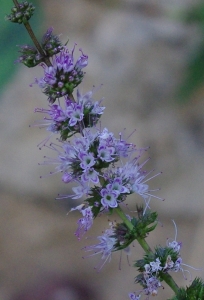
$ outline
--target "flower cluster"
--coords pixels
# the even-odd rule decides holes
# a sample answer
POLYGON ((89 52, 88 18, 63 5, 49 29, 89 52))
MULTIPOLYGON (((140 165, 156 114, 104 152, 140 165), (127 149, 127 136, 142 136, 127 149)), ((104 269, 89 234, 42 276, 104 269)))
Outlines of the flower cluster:
POLYGON ((79 185, 73 188, 74 194, 69 196, 73 199, 78 199, 84 196, 91 197, 86 200, 93 209, 95 217, 102 209, 112 209, 117 207, 122 202, 126 200, 126 196, 134 193, 142 197, 146 202, 152 195, 147 182, 150 178, 147 179, 148 173, 142 170, 143 164, 139 165, 139 159, 143 150, 137 148, 132 144, 127 142, 121 138, 116 138, 106 127, 102 131, 95 128, 94 130, 83 129, 82 136, 76 137, 70 142, 62 141, 60 145, 52 144, 48 147, 58 153, 58 157, 54 159, 49 158, 42 164, 56 164, 56 172, 62 172, 62 181, 66 183, 74 182, 79 185), (132 159, 131 157, 136 151, 138 155, 132 159), (130 159, 125 163, 122 160, 130 159), (118 161, 119 166, 115 167, 118 161))
POLYGON ((84 76, 83 68, 87 66, 88 62, 88 56, 83 53, 81 49, 78 50, 82 53, 75 63, 74 60, 74 55, 75 45, 72 50, 73 51, 69 51, 65 45, 60 52, 52 57, 52 65, 48 66, 44 63, 41 64, 44 70, 44 76, 38 80, 36 77, 35 81, 47 96, 50 103, 53 103, 59 98, 66 95, 70 96, 75 88, 81 83, 84 76))
MULTIPOLYGON (((132 300, 140 299, 141 294, 149 296, 153 296, 157 295, 159 287, 162 287, 162 282, 164 278, 163 276, 169 272, 176 272, 180 271, 184 274, 184 271, 182 267, 183 263, 182 264, 182 259, 180 255, 181 243, 176 241, 176 235, 174 240, 170 243, 167 239, 167 246, 163 248, 161 247, 157 247, 154 254, 145 255, 144 259, 136 261, 135 265, 140 273, 135 279, 136 282, 141 284, 143 288, 138 294, 134 293, 129 293, 129 298, 132 300)), ((186 280, 187 278, 184 276, 186 280)), ((176 234, 177 236, 177 231, 176 234)))
POLYGON ((48 117, 45 117, 42 123, 42 125, 47 127, 47 130, 53 133, 59 133, 61 137, 61 140, 65 141, 66 140, 75 133, 81 133, 84 128, 91 127, 94 125, 96 125, 102 114, 105 108, 100 105, 103 99, 99 101, 93 101, 93 91, 89 91, 89 92, 83 95, 77 89, 77 96, 75 102, 67 96, 64 97, 64 107, 60 104, 53 104, 49 106, 49 109, 37 108, 36 107, 35 112, 43 113, 48 115, 48 117))

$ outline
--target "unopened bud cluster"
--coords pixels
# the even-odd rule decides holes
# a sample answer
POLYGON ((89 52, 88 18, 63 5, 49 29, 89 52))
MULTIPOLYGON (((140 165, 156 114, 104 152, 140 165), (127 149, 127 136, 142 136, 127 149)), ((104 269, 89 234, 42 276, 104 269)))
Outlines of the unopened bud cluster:
POLYGON ((47 31, 44 35, 41 42, 42 47, 48 57, 52 57, 55 54, 59 53, 63 48, 61 41, 60 42, 59 37, 53 34, 53 29, 52 27, 47 30, 47 31))
POLYGON ((19 51, 21 55, 19 57, 17 61, 18 62, 22 63, 28 67, 34 67, 43 62, 44 58, 45 57, 49 58, 58 53, 63 49, 63 46, 61 42, 57 36, 52 33, 53 32, 53 28, 49 28, 42 38, 41 45, 44 53, 43 57, 39 52, 36 47, 28 45, 26 45, 20 46, 20 50, 19 51))
POLYGON ((20 24, 23 23, 27 22, 30 19, 34 12, 35 8, 32 4, 27 2, 28 1, 24 1, 24 2, 18 4, 18 7, 14 6, 11 10, 11 14, 6 16, 6 19, 12 22, 20 24))

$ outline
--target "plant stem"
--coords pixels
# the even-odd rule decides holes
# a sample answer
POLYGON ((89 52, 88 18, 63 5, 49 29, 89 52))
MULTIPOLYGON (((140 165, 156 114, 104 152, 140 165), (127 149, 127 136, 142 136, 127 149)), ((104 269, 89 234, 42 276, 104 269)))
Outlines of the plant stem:
POLYGON ((176 295, 178 292, 179 287, 171 276, 171 275, 168 274, 170 273, 161 273, 160 276, 166 283, 168 286, 169 284, 169 287, 173 290, 176 295))
POLYGON ((138 242, 146 253, 149 254, 149 253, 153 253, 152 249, 150 247, 144 238, 142 238, 138 237, 137 240, 138 242))
POLYGON ((14 3, 17 8, 19 8, 19 4, 17 0, 13 0, 14 3))
MULTIPOLYGON (((178 286, 172 277, 167 273, 161 273, 160 276, 170 287, 175 293, 177 293, 179 288, 178 286)), ((134 228, 133 224, 129 221, 125 214, 119 205, 114 209, 119 216, 129 229, 131 230, 134 228)), ((153 253, 153 252, 148 244, 144 238, 137 237, 137 240, 140 245, 146 253, 147 254, 153 253)))
MULTIPOLYGON (((46 57, 46 55, 43 50, 34 33, 28 21, 26 21, 22 23, 24 24, 24 25, 35 46, 40 54, 41 54, 42 58, 42 59, 47 66, 52 66, 52 65, 48 57, 46 57)), ((19 4, 17 0, 13 0, 14 3, 17 9, 19 9, 19 4)))
POLYGON ((114 209, 115 212, 116 210, 116 212, 126 225, 131 231, 134 227, 132 223, 128 220, 125 214, 122 209, 121 209, 119 205, 114 209))
MULTIPOLYGON (((129 229, 132 230, 134 227, 132 223, 128 220, 125 214, 122 209, 121 209, 119 205, 115 210, 120 217, 129 229)), ((144 238, 137 237, 137 240, 138 242, 147 254, 153 251, 151 249, 150 247, 147 243, 144 238)))

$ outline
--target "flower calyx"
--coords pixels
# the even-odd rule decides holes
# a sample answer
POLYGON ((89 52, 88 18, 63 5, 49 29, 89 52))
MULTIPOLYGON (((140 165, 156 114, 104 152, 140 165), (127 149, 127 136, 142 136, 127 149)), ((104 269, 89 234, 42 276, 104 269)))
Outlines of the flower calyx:
POLYGON ((190 286, 185 288, 180 288, 177 294, 170 299, 171 300, 203 300, 204 298, 204 284, 203 280, 199 278, 195 278, 190 286))
POLYGON ((130 230, 125 223, 116 223, 113 227, 113 233, 112 237, 115 238, 115 243, 114 247, 115 251, 121 250, 123 249, 127 249, 127 248, 136 238, 134 230, 130 230))
POLYGON ((137 206, 137 212, 138 216, 137 218, 133 217, 131 220, 132 225, 134 226, 135 234, 138 237, 142 238, 146 238, 149 232, 153 231, 156 228, 157 224, 157 218, 158 214, 156 212, 152 212, 149 210, 147 210, 144 212, 143 206, 137 206))
POLYGON ((140 219, 132 218, 132 220, 128 215, 128 219, 130 218, 130 221, 133 226, 131 230, 125 222, 121 223, 117 223, 114 227, 114 234, 113 236, 116 240, 115 249, 117 250, 121 250, 127 248, 132 242, 138 238, 142 238, 146 237, 147 233, 152 230, 156 227, 157 223, 156 218, 157 220, 157 214, 155 213, 148 213, 148 217, 147 215, 144 217, 140 217, 140 219), (153 226, 149 227, 147 226, 151 223, 155 223, 153 226))

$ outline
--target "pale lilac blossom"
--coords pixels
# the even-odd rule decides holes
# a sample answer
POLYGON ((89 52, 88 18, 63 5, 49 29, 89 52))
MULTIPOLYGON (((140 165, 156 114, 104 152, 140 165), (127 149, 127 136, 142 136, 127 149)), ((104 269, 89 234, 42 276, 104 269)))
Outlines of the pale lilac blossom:
POLYGON ((161 287, 161 283, 158 279, 157 277, 153 276, 152 277, 146 278, 146 289, 145 287, 144 292, 147 296, 148 295, 156 296, 158 292, 158 288, 161 287))
POLYGON ((92 167, 93 167, 95 163, 95 159, 92 153, 83 152, 79 152, 78 157, 80 161, 80 166, 83 170, 87 170, 92 167))
POLYGON ((83 175, 82 173, 81 178, 82 182, 87 182, 87 181, 91 182, 90 181, 94 183, 94 184, 98 184, 99 182, 99 174, 98 172, 94 170, 95 169, 91 167, 91 168, 84 170, 83 175))
POLYGON ((110 188, 110 190, 107 186, 107 188, 103 188, 100 193, 102 197, 101 200, 101 204, 105 207, 109 207, 114 208, 118 206, 117 200, 118 196, 119 195, 117 191, 115 191, 110 188))
POLYGON ((109 261, 110 263, 112 253, 115 249, 116 238, 114 237, 113 236, 114 233, 112 228, 106 230, 105 231, 102 235, 97 237, 97 238, 99 241, 99 243, 94 245, 84 247, 85 251, 93 251, 94 253, 89 256, 91 256, 99 254, 101 255, 102 262, 103 261, 101 266, 100 266, 99 270, 103 267, 106 262, 109 261))
POLYGON ((110 162, 114 160, 115 148, 113 147, 109 147, 105 144, 100 144, 100 146, 98 148, 98 157, 103 161, 110 162))
MULTIPOLYGON (((79 240, 81 236, 82 236, 92 227, 93 223, 93 218, 92 207, 90 207, 90 206, 86 208, 78 206, 75 209, 79 210, 82 215, 82 218, 79 219, 77 223, 78 225, 78 227, 75 233, 75 234, 79 240)), ((72 210, 74 210, 73 208, 72 210)))
POLYGON ((151 270, 152 272, 156 272, 156 273, 161 270, 162 270, 161 263, 159 258, 156 258, 156 261, 150 262, 151 270))
POLYGON ((76 123, 81 121, 81 119, 82 121, 84 116, 83 111, 83 107, 80 105, 76 103, 74 103, 70 101, 70 103, 66 110, 66 114, 69 120, 69 124, 71 127, 75 125, 76 125, 76 123))
POLYGON ((73 199, 78 199, 88 195, 90 190, 90 187, 86 185, 83 183, 82 185, 82 182, 79 186, 75 187, 72 188, 72 189, 75 194, 70 197, 73 199))
POLYGON ((175 229, 175 235, 174 240, 171 241, 170 239, 167 239, 167 245, 168 247, 173 249, 175 253, 176 252, 179 253, 182 245, 182 243, 180 242, 175 241, 177 240, 177 228, 176 224, 174 220, 171 221, 173 222, 175 229))
POLYGON ((137 295, 134 293, 130 293, 128 294, 130 299, 131 300, 139 300, 141 297, 141 295, 137 295))

